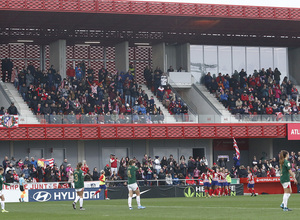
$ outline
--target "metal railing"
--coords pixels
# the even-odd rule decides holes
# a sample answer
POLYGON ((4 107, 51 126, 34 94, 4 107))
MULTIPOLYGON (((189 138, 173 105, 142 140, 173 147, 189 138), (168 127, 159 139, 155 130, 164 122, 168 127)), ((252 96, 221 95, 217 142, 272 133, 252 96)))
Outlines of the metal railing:
MULTIPOLYGON (((167 124, 166 121, 168 121, 168 117, 171 117, 177 119, 177 121, 171 123, 176 123, 180 124, 187 123, 195 124, 228 123, 300 123, 300 114, 276 116, 277 115, 232 115, 228 116, 216 115, 205 115, 182 114, 178 115, 165 116, 155 115, 139 115, 135 116, 131 115, 122 116, 120 119, 119 115, 112 117, 108 117, 104 115, 38 115, 37 117, 40 124, 167 124)), ((27 120, 27 116, 19 116, 19 124, 30 124, 30 120, 27 120)))

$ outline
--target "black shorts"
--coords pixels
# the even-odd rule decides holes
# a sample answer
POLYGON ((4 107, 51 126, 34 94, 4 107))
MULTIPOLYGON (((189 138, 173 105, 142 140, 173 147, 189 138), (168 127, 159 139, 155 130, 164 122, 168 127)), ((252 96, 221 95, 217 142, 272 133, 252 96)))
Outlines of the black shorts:
POLYGON ((22 191, 24 191, 24 186, 20 186, 20 191, 24 192, 22 191))

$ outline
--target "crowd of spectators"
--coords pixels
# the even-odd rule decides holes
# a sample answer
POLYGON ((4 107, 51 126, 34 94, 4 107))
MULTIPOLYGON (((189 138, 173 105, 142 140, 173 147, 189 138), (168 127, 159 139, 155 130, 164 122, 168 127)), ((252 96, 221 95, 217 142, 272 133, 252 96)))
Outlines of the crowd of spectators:
MULTIPOLYGON (((131 63, 127 72, 108 72, 103 66, 97 73, 89 66, 87 68, 84 61, 77 64, 75 68, 69 66, 66 73, 67 77, 62 79, 60 72, 56 71, 53 65, 48 70, 42 70, 34 66, 32 62, 20 69, 17 67, 13 67, 13 63, 8 59, 2 59, 2 81, 13 82, 15 86, 24 100, 38 117, 46 120, 46 123, 106 123, 163 123, 164 116, 160 108, 155 105, 153 96, 149 97, 136 82, 136 72, 134 67, 131 63), (9 71, 6 70, 9 65, 9 71)), ((173 92, 171 88, 167 83, 167 75, 158 66, 154 71, 147 66, 144 70, 144 76, 147 86, 168 110, 170 114, 175 115, 176 120, 188 121, 188 108, 178 95, 173 92)), ((167 72, 174 71, 171 65, 167 72)), ((2 110, 5 113, 4 107, 2 110)))
MULTIPOLYGON (((247 178, 249 169, 255 177, 280 177, 279 154, 275 157, 271 159, 266 159, 262 158, 258 160, 255 155, 250 165, 247 166, 241 165, 235 154, 233 159, 234 165, 231 169, 227 169, 226 161, 222 158, 215 162, 212 167, 208 167, 208 160, 204 157, 194 159, 191 155, 187 160, 183 154, 177 163, 172 154, 168 158, 164 155, 160 160, 159 156, 151 157, 145 154, 141 161, 134 157, 138 169, 135 175, 140 186, 147 185, 151 186, 164 185, 198 185, 202 183, 201 174, 206 173, 207 169, 216 171, 218 167, 225 169, 228 174, 232 178, 247 178)), ((73 181, 73 175, 74 169, 68 162, 66 158, 59 167, 55 162, 52 168, 50 165, 44 167, 31 157, 30 161, 27 156, 24 161, 21 159, 17 160, 13 157, 9 160, 7 155, 2 162, 2 166, 5 170, 4 176, 7 183, 17 183, 21 174, 25 174, 25 180, 28 182, 67 182, 71 185, 73 181)), ((127 170, 129 157, 119 159, 113 154, 111 154, 109 162, 103 169, 106 177, 109 182, 109 186, 122 186, 127 184, 127 170)), ((95 167, 91 171, 84 160, 82 169, 85 175, 84 181, 98 181, 100 176, 99 170, 95 167)), ((300 151, 296 154, 291 151, 289 160, 291 164, 291 170, 296 173, 296 177, 300 179, 300 151)))
MULTIPOLYGON (((153 71, 152 69, 147 66, 144 70, 144 76, 146 83, 147 87, 152 90, 157 97, 168 110, 171 115, 175 115, 176 120, 188 121, 188 108, 186 104, 181 99, 172 89, 170 85, 167 82, 167 77, 166 73, 163 73, 161 69, 158 67, 153 71)), ((170 68, 166 71, 170 72, 173 72, 174 70, 171 65, 170 68)))
POLYGON ((0 109, 0 116, 5 115, 16 115, 18 114, 18 110, 14 104, 13 101, 10 106, 6 109, 2 106, 0 109))
MULTIPOLYGON (((16 160, 13 156, 10 160, 6 155, 0 167, 4 167, 4 177, 7 183, 18 183, 22 173, 24 174, 24 178, 28 183, 35 182, 67 182, 72 183, 74 179, 73 174, 75 168, 72 168, 71 164, 68 163, 67 159, 65 159, 60 166, 55 163, 53 165, 49 164, 45 165, 42 163, 40 163, 33 157, 30 158, 26 156, 24 162, 22 159, 16 160)), ((91 174, 88 166, 86 162, 87 161, 83 161, 82 169, 85 175, 85 181, 97 180, 100 176, 99 174, 95 177, 91 174)))
POLYGON ((276 67, 274 71, 270 68, 266 70, 263 67, 259 72, 255 70, 253 74, 247 74, 243 69, 238 73, 237 71, 231 76, 220 73, 217 77, 212 77, 210 72, 207 73, 204 78, 204 84, 211 93, 215 94, 218 99, 232 114, 237 115, 275 115, 277 120, 281 119, 283 115, 297 115, 299 112, 298 97, 299 93, 295 85, 286 77, 281 81, 281 73, 276 67))
POLYGON ((36 67, 31 63, 27 66, 19 70, 17 67, 13 69, 11 79, 23 98, 28 104, 32 111, 41 118, 47 119, 46 123, 62 123, 61 119, 65 123, 162 123, 164 120, 164 116, 160 108, 155 105, 153 96, 149 97, 142 88, 137 83, 135 69, 131 63, 128 72, 118 72, 110 73, 103 67, 96 73, 90 66, 86 68, 84 60, 77 65, 75 69, 71 66, 67 67, 67 78, 62 78, 59 72, 52 66, 47 70, 43 71, 36 67))

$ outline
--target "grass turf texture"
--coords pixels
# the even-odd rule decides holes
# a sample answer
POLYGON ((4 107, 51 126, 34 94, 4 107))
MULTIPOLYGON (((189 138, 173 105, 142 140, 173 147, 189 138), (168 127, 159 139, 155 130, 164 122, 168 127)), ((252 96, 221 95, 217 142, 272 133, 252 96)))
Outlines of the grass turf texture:
POLYGON ((294 210, 290 212, 285 212, 279 207, 282 201, 282 195, 262 195, 255 197, 245 196, 214 198, 209 199, 201 198, 172 198, 150 199, 141 199, 142 205, 147 207, 143 210, 138 210, 135 199, 132 202, 134 210, 129 211, 127 204, 127 200, 93 201, 84 201, 84 205, 85 211, 80 211, 78 201, 76 211, 72 207, 72 202, 18 203, 6 203, 6 209, 10 213, 0 213, 0 219, 41 219, 45 220, 76 219, 120 219, 124 220, 129 219, 149 219, 153 220, 164 219, 237 219, 261 219, 290 219, 299 219, 300 209, 300 194, 293 194, 289 200, 289 208, 294 210))

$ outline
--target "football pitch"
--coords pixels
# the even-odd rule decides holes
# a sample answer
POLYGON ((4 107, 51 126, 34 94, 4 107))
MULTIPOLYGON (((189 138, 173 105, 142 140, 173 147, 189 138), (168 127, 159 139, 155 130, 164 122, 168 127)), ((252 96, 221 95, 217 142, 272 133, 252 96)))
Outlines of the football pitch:
POLYGON ((270 219, 274 220, 279 219, 299 219, 300 213, 300 194, 293 194, 289 200, 289 208, 294 210, 290 212, 283 212, 279 206, 282 200, 282 195, 260 195, 256 197, 245 196, 214 198, 171 198, 149 199, 141 199, 142 205, 147 207, 143 210, 137 210, 135 198, 132 202, 134 210, 129 210, 127 204, 127 200, 114 200, 84 201, 84 205, 85 211, 80 211, 78 202, 76 211, 72 207, 72 202, 18 203, 6 203, 6 209, 10 213, 0 213, 0 219, 41 219, 45 220, 76 219, 120 219, 124 220, 129 219, 149 219, 153 220, 164 219, 230 219, 270 219))

